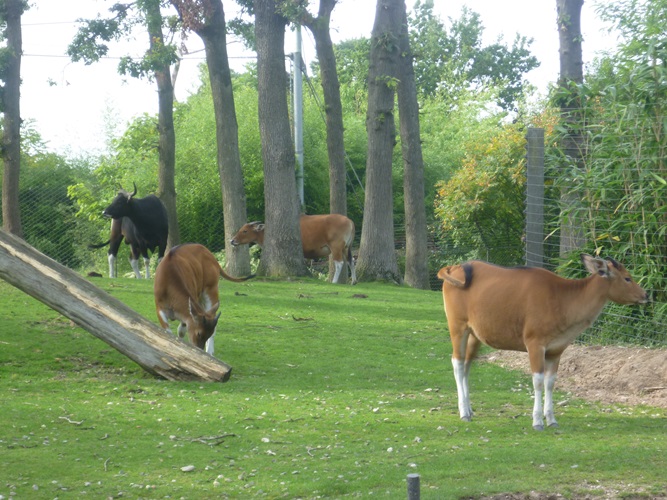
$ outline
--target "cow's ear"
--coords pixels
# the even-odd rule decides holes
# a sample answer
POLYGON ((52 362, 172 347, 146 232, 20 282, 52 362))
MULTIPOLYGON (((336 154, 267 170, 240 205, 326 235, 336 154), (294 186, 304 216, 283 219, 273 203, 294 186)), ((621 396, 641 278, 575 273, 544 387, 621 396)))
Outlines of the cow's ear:
POLYGON ((188 301, 189 309, 189 313, 193 320, 197 320, 196 312, 193 309, 193 307, 191 299, 189 297, 188 301))
POLYGON ((600 276, 605 278, 609 277, 610 273, 610 269, 609 264, 606 260, 600 258, 596 258, 586 254, 581 254, 581 258, 587 270, 592 274, 596 274, 600 276))
POLYGON ((254 230, 258 232, 260 231, 264 231, 265 225, 266 224, 261 223, 256 225, 255 224, 254 230))

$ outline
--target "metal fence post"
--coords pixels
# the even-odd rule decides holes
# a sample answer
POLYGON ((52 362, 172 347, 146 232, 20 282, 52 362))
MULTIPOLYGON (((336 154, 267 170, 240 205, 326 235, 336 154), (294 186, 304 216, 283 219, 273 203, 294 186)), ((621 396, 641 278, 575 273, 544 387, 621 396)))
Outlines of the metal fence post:
POLYGON ((529 128, 526 135, 527 143, 527 165, 526 216, 525 241, 526 245, 526 266, 543 267, 544 261, 544 128, 529 128))
POLYGON ((407 474, 407 496, 408 500, 420 500, 420 475, 415 473, 407 474))

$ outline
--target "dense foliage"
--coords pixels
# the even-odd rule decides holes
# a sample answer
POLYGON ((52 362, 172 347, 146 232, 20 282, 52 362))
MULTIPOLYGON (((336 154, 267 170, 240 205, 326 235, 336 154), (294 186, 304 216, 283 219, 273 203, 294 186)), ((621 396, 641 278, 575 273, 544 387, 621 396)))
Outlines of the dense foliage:
POLYGON ((448 260, 480 259, 503 264, 519 264, 523 257, 522 233, 524 216, 523 212, 525 196, 525 133, 522 126, 515 124, 501 128, 496 124, 491 124, 484 140, 470 140, 465 145, 467 150, 462 165, 449 180, 438 183, 435 204, 435 213, 448 250, 448 260))
POLYGON ((607 18, 614 21, 625 38, 616 53, 600 58, 592 74, 587 76, 586 83, 577 89, 585 105, 587 148, 587 157, 584 169, 573 167, 554 150, 551 164, 560 169, 552 174, 557 186, 568 186, 580 201, 578 219, 583 220, 591 251, 618 256, 631 263, 637 274, 644 277, 643 285, 658 292, 655 298, 664 303, 667 280, 662 270, 667 263, 667 138, 664 123, 667 101, 665 89, 667 50, 666 22, 667 2, 632 2, 621 3, 605 11, 607 18))

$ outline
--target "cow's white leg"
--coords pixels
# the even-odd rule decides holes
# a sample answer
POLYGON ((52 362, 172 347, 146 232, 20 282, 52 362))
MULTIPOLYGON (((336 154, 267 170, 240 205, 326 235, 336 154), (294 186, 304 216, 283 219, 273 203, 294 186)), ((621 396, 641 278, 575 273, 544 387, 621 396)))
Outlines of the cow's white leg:
POLYGON ((169 324, 170 319, 168 315, 164 310, 160 309, 159 308, 158 313, 161 324, 165 329, 166 333, 172 334, 172 331, 169 324))
POLYGON ((545 376, 544 373, 533 373, 534 400, 533 417, 533 428, 536 430, 544 430, 543 416, 543 407, 542 400, 545 376))
POLYGON ((213 334, 206 342, 205 348, 206 352, 212 356, 214 355, 214 347, 215 331, 213 334))
POLYGON ((470 369, 472 364, 472 360, 468 360, 464 362, 463 379, 463 388, 465 396, 466 406, 466 410, 468 416, 472 419, 473 414, 469 392, 469 377, 470 369))
POLYGON ((357 281, 356 276, 355 266, 354 262, 354 258, 351 258, 349 262, 349 265, 351 273, 351 284, 356 284, 357 281))
POLYGON ((130 262, 131 266, 135 273, 135 275, 137 279, 141 279, 141 275, 137 259, 130 259, 130 262))
POLYGON ((112 254, 108 254, 109 273, 109 277, 111 278, 115 278, 116 276, 116 257, 112 254))
POLYGON ((458 403, 460 418, 465 421, 471 421, 472 417, 472 413, 469 395, 467 372, 469 372, 469 365, 466 370, 465 361, 452 357, 452 363, 454 375, 457 387, 458 403))
POLYGON ((145 275, 146 279, 150 279, 150 259, 148 258, 144 258, 145 271, 145 275))
POLYGON ((545 390, 544 413, 544 418, 545 416, 547 426, 554 427, 558 426, 555 416, 553 405, 553 391, 556 379, 559 360, 551 360, 547 359, 545 363, 545 390))
POLYGON ((342 261, 336 261, 334 260, 335 273, 333 278, 332 283, 338 283, 339 278, 343 267, 344 262, 342 261))

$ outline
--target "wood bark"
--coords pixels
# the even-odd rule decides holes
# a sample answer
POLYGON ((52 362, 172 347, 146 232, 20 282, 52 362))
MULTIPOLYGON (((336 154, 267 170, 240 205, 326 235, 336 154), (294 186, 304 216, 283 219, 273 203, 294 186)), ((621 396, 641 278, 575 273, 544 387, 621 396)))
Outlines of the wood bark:
POLYGON ((428 262, 427 235, 424 184, 424 168, 420 134, 419 107, 412 56, 409 40, 407 14, 405 2, 400 1, 400 36, 399 41, 400 55, 398 64, 399 81, 397 90, 402 154, 404 170, 404 202, 406 241, 405 271, 404 276, 405 283, 415 288, 430 289, 428 262))
POLYGON ((140 315, 126 305, 95 286, 77 274, 42 254, 17 237, 0 229, 0 277, 9 283, 59 312, 95 336, 134 361, 151 374, 170 380, 183 381, 197 380, 223 382, 230 378, 231 367, 197 348, 185 343, 140 315))
MULTIPOLYGON (((324 98, 329 168, 330 212, 347 216, 347 198, 343 115, 339 81, 336 66, 336 60, 330 33, 330 16, 338 0, 320 0, 318 15, 316 19, 307 13, 304 23, 314 36, 320 71, 320 76, 324 98)), ((339 282, 346 282, 348 278, 347 263, 345 261, 343 270, 340 275, 339 282)), ((329 258, 329 277, 335 276, 333 260, 329 258)))
POLYGON ((396 141, 396 133, 394 119, 394 104, 395 90, 398 80, 398 73, 400 17, 400 4, 402 0, 378 0, 374 25, 371 37, 371 47, 368 83, 369 94, 366 124, 368 143, 364 213, 357 269, 357 276, 360 281, 387 280, 401 283, 402 279, 399 273, 395 252, 394 235, 392 178, 392 156, 396 141))
POLYGON ((2 205, 3 227, 8 231, 19 236, 23 235, 20 214, 19 195, 20 161, 21 152, 20 143, 20 94, 22 42, 21 17, 25 7, 23 0, 5 0, 3 10, 1 14, 5 24, 4 37, 7 42, 8 56, 6 60, 3 76, 3 80, 1 109, 3 116, 2 150, 1 154, 4 167, 2 189, 2 205))
MULTIPOLYGON (((170 248, 180 243, 180 232, 178 222, 176 206, 175 171, 175 134, 173 118, 174 92, 169 65, 165 64, 159 64, 154 70, 154 75, 157 83, 159 104, 158 111, 158 131, 159 135, 158 150, 159 155, 158 180, 158 196, 163 202, 167 210, 169 221, 168 247, 170 248)), ((153 0, 145 2, 147 25, 151 50, 159 50, 164 44, 162 29, 162 18, 159 1, 153 0)))
MULTIPOLYGON (((186 26, 195 31, 203 41, 212 93, 216 127, 217 161, 222 193, 224 221, 224 241, 229 242, 238 229, 247 222, 247 214, 246 197, 238 141, 238 129, 233 92, 231 74, 226 46, 226 23, 222 0, 205 0, 201 3, 188 0, 172 0, 186 26)), ((250 274, 250 260, 248 245, 234 246, 225 244, 226 271, 233 276, 245 276, 250 274)))
POLYGON ((300 232, 300 203, 297 192, 295 170, 295 155, 288 114, 287 99, 287 74, 285 70, 284 38, 287 19, 278 13, 276 0, 254 0, 256 42, 258 61, 258 110, 264 174, 265 208, 265 238, 258 274, 278 277, 295 276, 304 276, 308 274, 303 255, 300 232))
MULTIPOLYGON (((561 99, 560 104, 561 122, 566 131, 561 144, 564 153, 570 160, 566 167, 582 168, 585 156, 585 140, 581 131, 584 125, 583 120, 582 104, 576 87, 583 82, 583 65, 581 23, 581 11, 583 4, 583 0, 557 0, 557 21, 559 37, 559 47, 560 69, 559 83, 561 99)), ((561 194, 561 198, 564 214, 561 218, 560 251, 561 256, 566 256, 571 252, 582 248, 585 243, 585 236, 582 232, 583 225, 573 211, 577 209, 578 201, 565 190, 561 194)))

